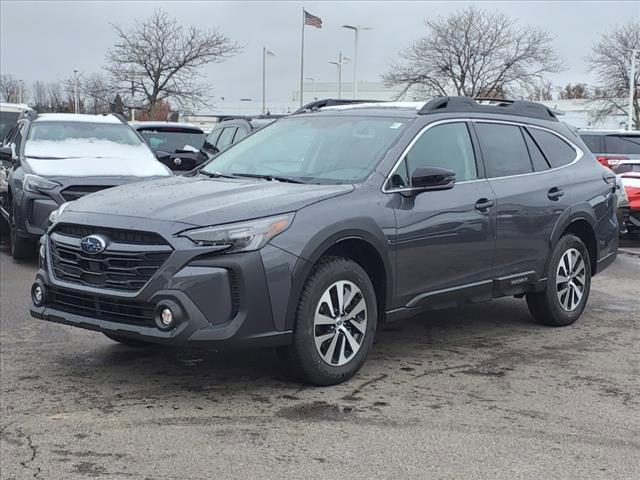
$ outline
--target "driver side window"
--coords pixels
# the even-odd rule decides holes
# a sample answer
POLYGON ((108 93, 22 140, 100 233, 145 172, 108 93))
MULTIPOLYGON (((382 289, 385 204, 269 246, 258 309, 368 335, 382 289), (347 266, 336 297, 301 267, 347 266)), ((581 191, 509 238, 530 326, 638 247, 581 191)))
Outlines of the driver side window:
POLYGON ((463 122, 453 122, 439 125, 426 129, 405 155, 403 160, 391 177, 390 188, 405 188, 411 186, 411 177, 417 168, 428 166, 445 168, 455 172, 457 182, 477 179, 478 175, 473 148, 467 125, 463 122))

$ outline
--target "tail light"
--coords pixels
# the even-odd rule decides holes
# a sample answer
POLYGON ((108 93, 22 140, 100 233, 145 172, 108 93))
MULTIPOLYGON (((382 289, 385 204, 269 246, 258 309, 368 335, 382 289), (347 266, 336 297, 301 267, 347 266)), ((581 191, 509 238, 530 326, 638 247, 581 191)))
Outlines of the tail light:
POLYGON ((618 164, 622 161, 629 160, 629 158, 625 156, 608 156, 600 155, 595 158, 604 166, 610 168, 618 164))

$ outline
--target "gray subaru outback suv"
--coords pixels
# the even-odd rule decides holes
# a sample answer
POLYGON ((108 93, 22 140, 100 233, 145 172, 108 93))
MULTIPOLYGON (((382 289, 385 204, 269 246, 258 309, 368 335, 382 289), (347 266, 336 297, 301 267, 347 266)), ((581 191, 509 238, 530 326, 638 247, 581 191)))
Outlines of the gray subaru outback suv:
POLYGON ((597 162, 579 138, 543 105, 520 101, 482 105, 467 97, 441 97, 426 103, 382 103, 335 106, 294 114, 258 131, 187 176, 140 183, 90 194, 62 207, 52 215, 52 225, 41 240, 40 268, 32 288, 33 317, 98 331, 121 343, 251 344, 278 347, 287 358, 289 368, 310 384, 327 385, 344 381, 358 371, 371 348, 379 322, 396 320, 430 310, 505 296, 525 297, 531 314, 545 325, 562 326, 574 323, 585 309, 592 276, 614 261, 618 247, 613 174, 597 162))

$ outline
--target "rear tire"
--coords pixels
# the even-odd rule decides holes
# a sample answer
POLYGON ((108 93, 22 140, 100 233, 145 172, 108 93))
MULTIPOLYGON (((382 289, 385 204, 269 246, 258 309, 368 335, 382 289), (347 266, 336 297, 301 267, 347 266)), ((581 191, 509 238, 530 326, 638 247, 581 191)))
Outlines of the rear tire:
POLYGON ((293 344, 286 349, 287 365, 297 377, 305 382, 320 386, 338 384, 352 377, 361 367, 365 361, 374 339, 377 321, 377 306, 375 292, 372 282, 365 270, 356 263, 348 259, 340 257, 324 257, 315 265, 305 283, 297 309, 294 327, 293 344))
POLYGON ((547 273, 546 287, 543 292, 529 293, 525 296, 530 313, 541 323, 550 326, 567 326, 573 324, 581 315, 586 305, 590 291, 591 277, 591 263, 588 250, 583 242, 576 236, 569 234, 562 237, 555 246, 550 261, 547 273))
POLYGON ((131 338, 122 336, 115 334, 108 333, 102 332, 105 336, 114 341, 127 346, 138 347, 147 347, 152 345, 152 343, 141 340, 131 338))

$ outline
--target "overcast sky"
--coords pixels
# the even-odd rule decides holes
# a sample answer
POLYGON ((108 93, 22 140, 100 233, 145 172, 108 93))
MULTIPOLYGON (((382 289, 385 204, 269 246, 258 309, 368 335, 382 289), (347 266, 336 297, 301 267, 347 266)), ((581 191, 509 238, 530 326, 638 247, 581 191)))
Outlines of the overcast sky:
MULTIPOLYGON (((261 97, 261 47, 265 45, 277 55, 269 59, 269 98, 279 101, 289 101, 299 82, 301 7, 323 19, 323 29, 306 27, 305 76, 322 81, 336 81, 336 68, 327 62, 337 59, 340 49, 346 56, 353 56, 353 33, 340 27, 343 23, 373 27, 371 31, 361 33, 358 75, 361 80, 378 81, 400 49, 425 33, 424 19, 445 15, 471 4, 506 13, 523 25, 543 27, 554 37, 554 48, 565 60, 566 70, 549 78, 557 84, 593 81, 583 61, 591 46, 598 38, 618 24, 640 18, 640 1, 557 2, 393 2, 389 1, 331 2, 243 2, 85 1, 26 1, 0 0, 0 71, 31 82, 35 80, 51 81, 69 77, 75 68, 86 74, 100 71, 107 51, 114 42, 115 36, 110 22, 127 26, 150 15, 155 8, 163 8, 185 25, 194 25, 203 29, 217 29, 244 46, 243 53, 221 64, 206 66, 205 71, 213 96, 236 100, 242 97, 257 99, 261 97)), ((342 72, 348 80, 352 78, 351 65, 342 72)))

